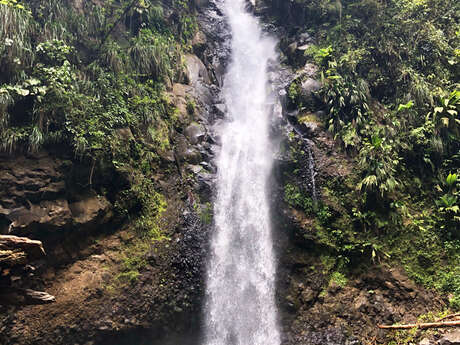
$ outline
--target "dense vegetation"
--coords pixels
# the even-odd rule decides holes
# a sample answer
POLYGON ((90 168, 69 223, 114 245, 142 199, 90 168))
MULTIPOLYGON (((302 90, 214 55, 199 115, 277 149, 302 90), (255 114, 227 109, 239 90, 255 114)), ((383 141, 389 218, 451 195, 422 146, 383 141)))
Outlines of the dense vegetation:
POLYGON ((93 182, 93 176, 120 174, 127 185, 116 187, 123 191, 114 199, 116 210, 123 217, 132 209, 140 211, 141 217, 137 220, 139 229, 158 237, 155 218, 165 207, 163 197, 155 191, 151 177, 154 167, 160 163, 160 155, 171 147, 170 134, 182 121, 164 93, 166 85, 183 79, 182 53, 196 28, 193 10, 186 1, 124 0, 70 2, 62 0, 34 1, 1 0, 0 5, 0 154, 16 154, 20 152, 34 152, 43 148, 65 153, 72 152, 71 160, 78 161, 91 168, 88 174, 88 185, 102 193, 111 192, 93 182))
MULTIPOLYGON (((316 216, 318 237, 348 261, 363 253, 376 261, 402 263, 413 279, 430 287, 436 287, 450 296, 451 306, 460 308, 460 90, 459 86, 460 66, 460 3, 447 0, 346 0, 342 1, 316 0, 310 1, 296 0, 297 32, 308 32, 316 39, 306 52, 306 56, 320 67, 318 74, 323 86, 318 95, 326 114, 323 123, 339 142, 358 170, 345 181, 337 180, 327 181, 322 190, 324 205, 314 209, 310 199, 300 190, 291 185, 286 186, 286 200, 292 205, 316 216)), ((314 109, 298 104, 304 115, 300 119, 311 120, 314 109)), ((291 99, 296 99, 296 84, 290 88, 291 99)))

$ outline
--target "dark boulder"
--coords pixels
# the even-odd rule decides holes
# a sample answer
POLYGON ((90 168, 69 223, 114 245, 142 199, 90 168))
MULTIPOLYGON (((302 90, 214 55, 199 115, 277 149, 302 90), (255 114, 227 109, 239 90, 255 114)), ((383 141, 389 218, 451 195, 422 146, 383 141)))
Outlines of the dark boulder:
POLYGON ((192 123, 185 129, 184 133, 188 140, 192 145, 195 145, 203 141, 206 135, 206 131, 204 127, 201 125, 197 123, 192 123))

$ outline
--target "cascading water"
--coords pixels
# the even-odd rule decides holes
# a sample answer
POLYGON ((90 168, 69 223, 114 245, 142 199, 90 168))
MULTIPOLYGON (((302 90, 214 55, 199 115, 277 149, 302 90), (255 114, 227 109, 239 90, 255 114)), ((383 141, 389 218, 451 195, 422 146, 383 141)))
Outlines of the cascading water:
POLYGON ((224 80, 223 95, 227 108, 227 120, 221 130, 222 147, 218 157, 217 196, 215 204, 215 229, 211 242, 211 254, 207 270, 207 291, 205 311, 205 345, 280 345, 280 340, 275 302, 275 263, 269 215, 268 182, 273 160, 273 153, 269 135, 272 99, 267 77, 267 66, 278 58, 275 52, 276 41, 264 35, 256 18, 245 10, 246 0, 224 0, 223 7, 232 31, 232 52, 231 61, 224 80))

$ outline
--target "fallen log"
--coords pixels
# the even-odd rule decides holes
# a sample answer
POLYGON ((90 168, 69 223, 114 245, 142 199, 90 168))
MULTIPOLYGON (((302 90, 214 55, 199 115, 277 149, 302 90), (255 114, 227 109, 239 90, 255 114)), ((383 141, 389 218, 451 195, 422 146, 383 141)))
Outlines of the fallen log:
POLYGON ((404 324, 405 325, 378 325, 378 328, 383 329, 405 329, 418 328, 422 329, 433 328, 456 327, 460 327, 460 319, 455 321, 436 322, 428 323, 404 324))
POLYGON ((39 259, 46 255, 41 241, 33 240, 27 238, 8 235, 0 235, 0 265, 4 267, 10 267, 24 265, 32 260, 39 259))
POLYGON ((20 249, 25 252, 26 252, 30 259, 37 259, 42 257, 45 255, 45 251, 43 247, 42 242, 37 240, 32 240, 28 238, 24 237, 20 237, 9 235, 0 235, 0 250, 11 250, 20 249))
POLYGON ((0 287, 0 305, 15 305, 19 306, 30 305, 40 305, 47 304, 55 302, 55 297, 45 292, 36 291, 28 289, 18 289, 10 287, 0 287))

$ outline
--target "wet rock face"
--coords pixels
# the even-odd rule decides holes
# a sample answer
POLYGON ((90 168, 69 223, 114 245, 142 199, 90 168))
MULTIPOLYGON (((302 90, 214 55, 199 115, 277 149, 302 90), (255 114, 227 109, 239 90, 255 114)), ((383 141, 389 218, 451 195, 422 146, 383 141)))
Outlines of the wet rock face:
POLYGON ((86 225, 99 223, 100 224, 108 222, 111 216, 110 212, 111 204, 105 197, 96 195, 89 195, 83 197, 78 201, 69 204, 69 208, 71 212, 73 219, 74 224, 78 226, 82 225, 86 225))
POLYGON ((201 60, 195 55, 191 54, 187 54, 185 57, 185 61, 187 76, 188 82, 189 80, 190 85, 196 85, 198 81, 202 81, 209 84, 210 81, 207 70, 205 66, 201 60))
POLYGON ((201 125, 197 123, 193 123, 187 127, 184 132, 185 135, 189 141, 192 145, 196 145, 204 140, 206 136, 206 132, 205 128, 201 125))
POLYGON ((204 63, 208 70, 211 81, 218 86, 223 86, 223 78, 230 53, 231 48, 230 43, 231 34, 227 23, 221 10, 214 0, 210 0, 209 5, 202 9, 198 15, 198 20, 203 34, 206 38, 206 49, 200 49, 198 56, 204 63))
MULTIPOLYGON (((35 283, 42 287, 45 282, 46 290, 56 296, 56 301, 53 305, 28 307, 18 310, 9 318, 0 318, 0 343, 11 345, 25 344, 44 345, 74 344, 77 338, 80 344, 147 344, 151 345, 178 344, 195 344, 196 332, 199 328, 204 284, 204 267, 209 226, 203 224, 194 207, 179 198, 183 185, 174 183, 175 179, 172 175, 168 185, 168 208, 162 225, 168 240, 146 243, 152 247, 138 259, 146 262, 139 269, 139 275, 136 280, 118 288, 117 282, 118 270, 125 260, 121 254, 124 245, 136 240, 136 233, 129 229, 95 239, 86 235, 74 244, 82 249, 66 262, 62 259, 69 248, 62 247, 63 253, 59 256, 56 248, 53 253, 54 260, 66 266, 45 268, 41 275, 43 280, 35 283), (173 341, 184 337, 191 342, 173 341), (110 286, 117 286, 113 291, 110 286)), ((138 257, 135 246, 127 255, 138 257)), ((89 204, 96 205, 101 203, 93 198, 89 204)))
POLYGON ((8 228, 8 233, 23 235, 28 235, 35 231, 47 230, 47 231, 60 229, 71 224, 72 216, 67 200, 63 199, 57 199, 55 200, 45 200, 41 201, 37 204, 30 204, 29 207, 23 207, 15 209, 7 214, 7 217, 11 222, 8 228))
POLYGON ((20 241, 12 241, 6 250, 0 248, 1 258, 14 262, 0 262, 0 294, 3 294, 3 304, 34 304, 47 303, 55 300, 44 293, 33 290, 45 288, 39 277, 48 266, 59 266, 76 258, 62 247, 64 242, 75 242, 68 247, 77 247, 93 231, 101 231, 98 226, 109 223, 112 218, 112 205, 106 198, 77 188, 73 185, 69 185, 70 168, 73 163, 54 156, 47 152, 41 152, 32 155, 0 156, 0 234, 8 234, 2 238, 24 238, 9 235, 27 236, 34 240, 38 239, 43 242, 27 240, 32 244, 36 242, 42 243, 49 256, 42 258, 24 250, 20 241))
POLYGON ((209 4, 209 0, 194 0, 194 3, 196 7, 200 9, 208 5, 209 4))
POLYGON ((315 99, 315 93, 319 91, 321 88, 321 83, 318 81, 312 78, 307 78, 301 82, 301 89, 302 101, 306 103, 306 104, 310 104, 314 103, 315 99))
POLYGON ((359 341, 352 339, 348 339, 345 331, 341 328, 337 328, 331 327, 321 331, 312 332, 304 335, 301 335, 295 338, 297 343, 297 344, 308 345, 356 345, 360 344, 359 341))

